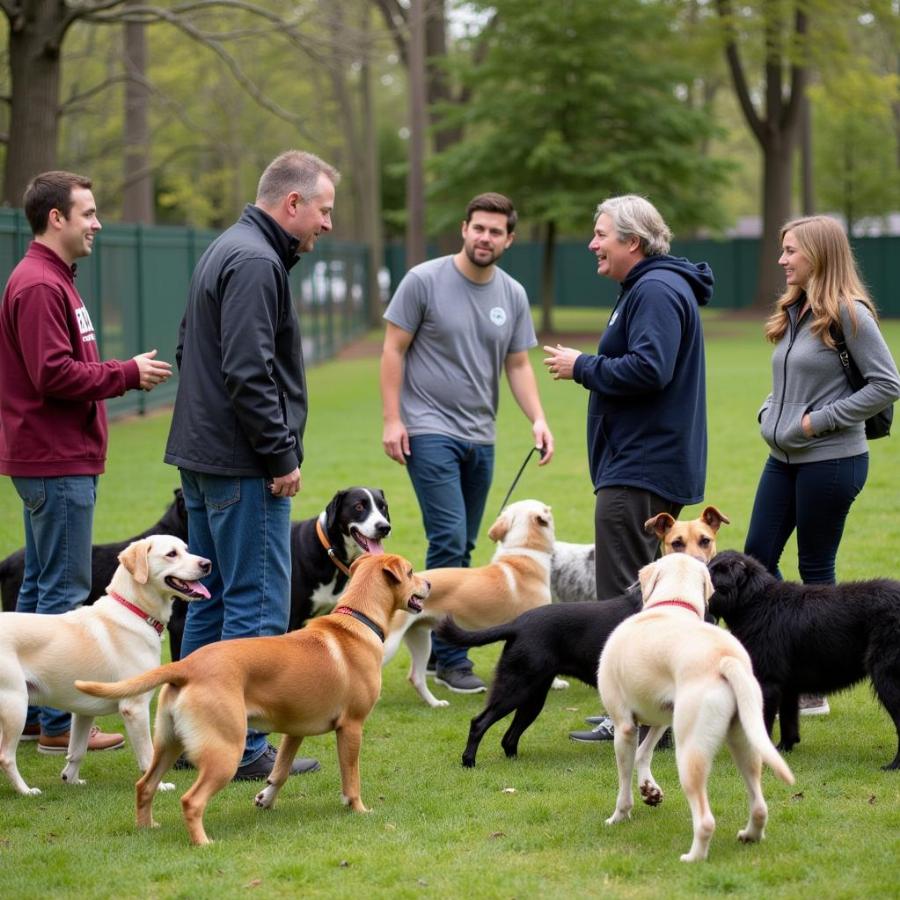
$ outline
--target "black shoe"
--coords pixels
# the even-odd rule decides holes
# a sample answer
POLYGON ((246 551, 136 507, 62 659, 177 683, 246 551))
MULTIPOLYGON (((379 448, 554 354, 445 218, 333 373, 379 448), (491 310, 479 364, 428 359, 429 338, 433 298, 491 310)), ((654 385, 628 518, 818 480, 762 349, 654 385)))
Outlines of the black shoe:
POLYGON ((175 762, 172 769, 179 770, 193 770, 195 767, 187 758, 184 754, 181 754, 175 762))
POLYGON ((573 731, 569 733, 569 738, 575 741, 588 743, 603 741, 609 741, 614 739, 614 728, 612 720, 608 717, 604 716, 592 730, 588 731, 573 731))
POLYGON ((468 667, 464 666, 450 670, 438 668, 435 678, 436 682, 448 688, 453 692, 465 694, 472 694, 486 691, 486 684, 468 667))
MULTIPOLYGON (((273 769, 278 749, 268 743, 263 753, 256 759, 239 767, 232 780, 237 781, 251 781, 267 779, 273 769)), ((292 763, 290 774, 295 775, 314 772, 320 770, 320 765, 317 760, 311 758, 297 757, 292 763)))
POLYGON ((585 718, 585 722, 592 725, 598 725, 610 720, 609 717, 605 715, 597 715, 595 716, 589 716, 585 718))

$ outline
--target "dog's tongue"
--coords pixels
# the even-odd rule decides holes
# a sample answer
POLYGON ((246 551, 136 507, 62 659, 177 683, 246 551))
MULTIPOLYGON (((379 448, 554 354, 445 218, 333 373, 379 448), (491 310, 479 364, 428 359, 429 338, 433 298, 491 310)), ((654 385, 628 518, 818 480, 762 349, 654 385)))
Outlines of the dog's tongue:
POLYGON ((195 581, 191 582, 185 582, 190 590, 206 599, 210 599, 211 595, 207 588, 199 581, 195 581))
POLYGON ((382 555, 384 552, 382 542, 375 539, 368 538, 358 532, 354 532, 354 537, 363 550, 367 553, 374 555, 382 555))

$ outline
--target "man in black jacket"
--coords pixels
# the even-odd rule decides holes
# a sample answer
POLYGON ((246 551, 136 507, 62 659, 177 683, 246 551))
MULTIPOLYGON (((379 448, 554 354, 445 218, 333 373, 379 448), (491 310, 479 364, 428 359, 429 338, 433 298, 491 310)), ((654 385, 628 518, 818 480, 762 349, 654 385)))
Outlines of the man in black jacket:
MULTIPOLYGON (((273 160, 260 179, 255 203, 247 205, 237 223, 222 234, 203 254, 193 273, 176 355, 180 379, 164 461, 179 467, 187 512, 191 550, 213 561, 212 575, 205 580, 213 599, 188 607, 181 655, 218 640, 285 633, 288 624, 290 591, 290 499, 301 489, 302 441, 307 415, 307 394, 299 324, 291 299, 288 274, 300 254, 312 251, 318 234, 330 231, 338 171, 314 155, 290 150, 273 160)), ((273 767, 275 752, 262 733, 250 729, 236 780, 265 780, 273 767)), ((292 772, 313 771, 319 767, 315 760, 297 759, 292 772)))

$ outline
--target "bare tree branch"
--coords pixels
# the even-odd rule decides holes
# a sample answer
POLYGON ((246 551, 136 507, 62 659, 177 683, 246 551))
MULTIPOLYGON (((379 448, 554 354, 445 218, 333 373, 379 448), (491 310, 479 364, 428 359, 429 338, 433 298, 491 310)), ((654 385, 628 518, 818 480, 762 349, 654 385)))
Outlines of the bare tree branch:
POLYGON ((736 30, 734 25, 732 3, 728 0, 716 0, 717 8, 719 15, 722 20, 726 34, 726 56, 732 76, 736 92, 742 111, 751 130, 761 145, 764 143, 765 137, 763 124, 751 98, 744 69, 737 46, 736 30))

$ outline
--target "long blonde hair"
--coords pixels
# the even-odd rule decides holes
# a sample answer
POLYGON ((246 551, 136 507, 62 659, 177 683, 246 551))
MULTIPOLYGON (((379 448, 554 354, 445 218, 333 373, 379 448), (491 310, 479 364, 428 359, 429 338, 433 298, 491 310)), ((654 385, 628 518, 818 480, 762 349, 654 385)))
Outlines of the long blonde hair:
POLYGON ((827 346, 835 347, 829 330, 833 323, 842 331, 841 306, 847 307, 855 334, 857 323, 853 300, 860 300, 877 319, 876 309, 860 277, 848 239, 841 225, 832 218, 820 215, 802 218, 786 223, 781 230, 782 243, 787 232, 791 232, 798 248, 809 261, 812 269, 806 288, 796 285, 789 285, 776 303, 775 311, 766 322, 765 335, 774 344, 787 332, 789 320, 788 309, 808 299, 812 316, 811 331, 820 337, 827 346))

